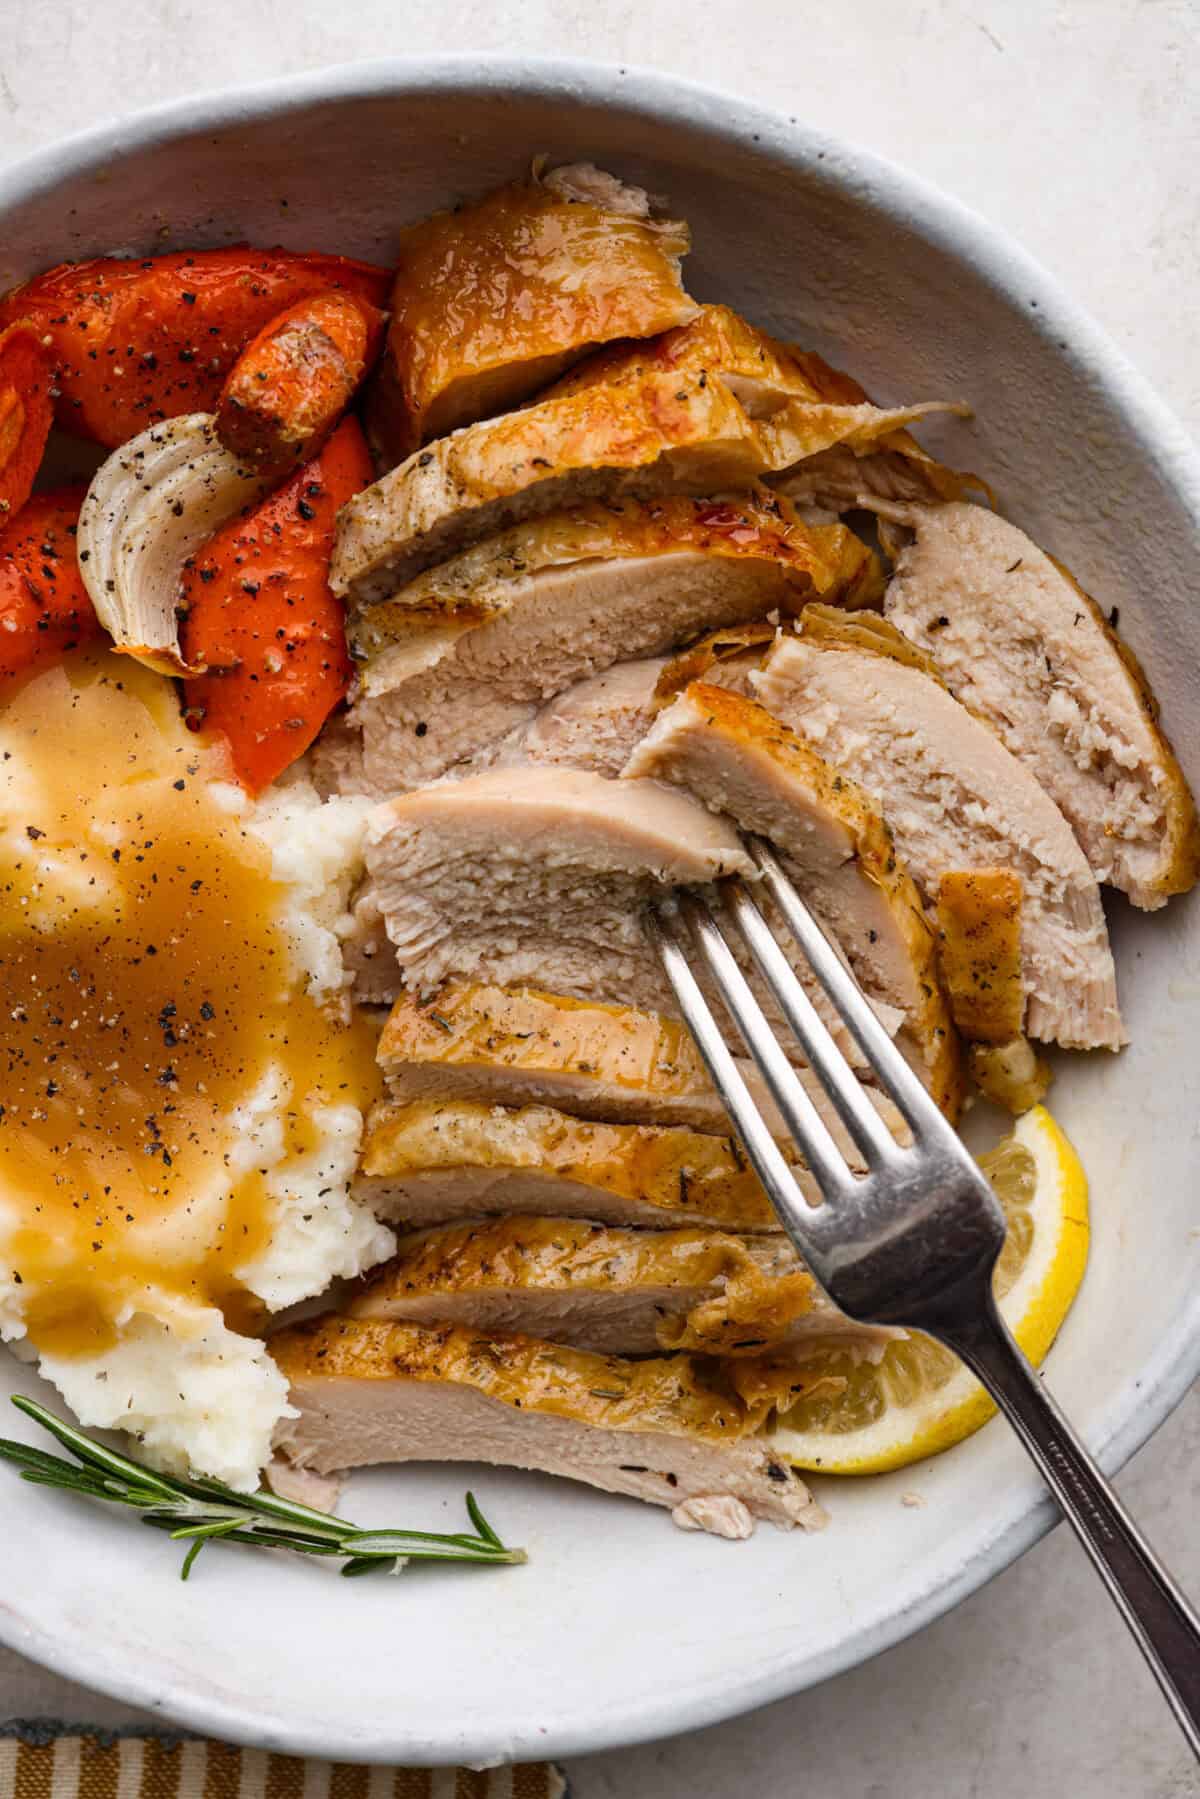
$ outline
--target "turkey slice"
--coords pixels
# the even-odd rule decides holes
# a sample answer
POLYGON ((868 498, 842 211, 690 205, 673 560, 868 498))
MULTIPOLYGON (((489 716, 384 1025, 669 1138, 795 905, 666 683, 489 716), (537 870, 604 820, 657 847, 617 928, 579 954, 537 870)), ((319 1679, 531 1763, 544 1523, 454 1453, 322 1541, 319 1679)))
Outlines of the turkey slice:
MULTIPOLYGON (((435 1328, 334 1315, 278 1333, 270 1348, 289 1383, 296 1413, 280 1427, 280 1448, 297 1465, 317 1471, 403 1461, 480 1461, 548 1472, 669 1507, 690 1506, 680 1522, 702 1523, 707 1513, 693 1502, 735 1501, 750 1515, 787 1527, 817 1528, 826 1520, 797 1471, 774 1459, 768 1441, 751 1434, 763 1406, 742 1399, 724 1366, 682 1355, 637 1361, 571 1349, 521 1335, 488 1334, 447 1326, 435 1328)), ((804 1392, 826 1377, 795 1370, 795 1387, 804 1392)))
POLYGON ((656 778, 684 787, 718 814, 738 819, 743 828, 768 838, 777 847, 793 879, 842 950, 868 996, 900 1011, 919 1064, 939 1104, 954 1116, 961 1102, 961 1054, 937 973, 935 942, 918 893, 876 805, 859 788, 760 705, 726 689, 700 682, 690 685, 659 718, 632 756, 625 772, 631 778, 656 778))
POLYGON ((900 515, 916 536, 901 553, 887 596, 887 616, 905 635, 934 654, 950 690, 993 725, 1013 755, 1030 769, 1073 826, 1098 880, 1121 888, 1137 906, 1152 910, 1194 885, 1200 872, 1200 827, 1187 781, 1157 720, 1157 709, 1139 667, 1096 605, 1067 573, 1015 526, 976 505, 952 504, 934 508, 910 508, 900 515))
POLYGON ((922 652, 902 642, 890 653, 883 622, 873 617, 862 622, 828 620, 820 636, 779 639, 756 680, 757 696, 772 713, 801 733, 830 764, 845 771, 881 804, 901 854, 931 907, 944 871, 1000 867, 1014 872, 1022 881, 1022 954, 1030 1035, 1076 1047, 1118 1047, 1124 1040, 1117 1003, 1115 972, 1101 900, 1094 876, 1065 819, 1028 769, 930 673, 922 652))
POLYGON ((520 1215, 414 1231, 400 1238, 395 1256, 371 1275, 348 1314, 418 1324, 454 1324, 487 1331, 514 1331, 602 1353, 653 1354, 668 1350, 737 1355, 802 1350, 815 1341, 854 1343, 875 1356, 894 1333, 856 1325, 833 1307, 783 1238, 743 1238, 707 1229, 636 1230, 572 1218, 520 1215))

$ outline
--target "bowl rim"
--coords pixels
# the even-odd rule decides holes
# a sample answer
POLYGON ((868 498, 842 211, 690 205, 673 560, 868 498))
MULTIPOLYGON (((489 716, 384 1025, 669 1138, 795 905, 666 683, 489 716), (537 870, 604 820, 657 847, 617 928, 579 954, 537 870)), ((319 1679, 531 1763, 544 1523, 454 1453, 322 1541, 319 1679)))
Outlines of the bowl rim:
MULTIPOLYGON (((821 177, 903 221, 906 229, 964 264, 1001 298, 1034 315, 1033 325, 1112 399, 1141 441, 1142 451, 1177 497, 1200 542, 1200 451, 1182 423, 1090 316, 1028 252, 972 209, 890 159, 715 86, 652 69, 585 58, 436 53, 362 60, 184 96, 69 135, 18 159, 0 172, 0 215, 132 151, 160 148, 206 130, 281 117, 320 101, 505 91, 536 99, 567 100, 629 111, 665 124, 699 129, 800 170, 821 165, 821 177)), ((51 1629, 0 1606, 0 1642, 123 1702, 164 1713, 188 1730, 295 1755, 378 1763, 496 1763, 586 1754, 701 1728, 799 1692, 861 1664, 932 1622, 998 1575, 1060 1521, 1049 1494, 1016 1491, 984 1541, 945 1579, 816 1656, 774 1658, 770 1668, 625 1707, 619 1717, 593 1712, 544 1728, 516 1725, 503 1741, 426 1739, 383 1729, 330 1741, 327 1727, 293 1716, 273 1718, 214 1694, 189 1693, 132 1658, 115 1657, 92 1639, 60 1640, 51 1629)), ((1103 1432, 1090 1443, 1106 1473, 1116 1472, 1165 1420, 1200 1373, 1200 1296, 1198 1291, 1146 1366, 1131 1371, 1105 1412, 1103 1432)))

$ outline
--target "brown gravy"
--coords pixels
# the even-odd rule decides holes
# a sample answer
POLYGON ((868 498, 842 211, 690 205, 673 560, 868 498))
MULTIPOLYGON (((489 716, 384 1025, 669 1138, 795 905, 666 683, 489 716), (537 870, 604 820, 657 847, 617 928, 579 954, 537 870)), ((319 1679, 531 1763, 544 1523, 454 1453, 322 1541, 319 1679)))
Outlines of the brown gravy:
POLYGON ((159 1293, 220 1306, 241 1329, 256 1322, 259 1309, 234 1272, 266 1246, 275 1208, 260 1172, 234 1178, 227 1167, 234 1111, 274 1066, 291 1082, 285 1132, 289 1154, 313 1147, 313 1103, 369 1103, 375 1089, 372 1031, 363 1022, 344 1028, 315 1006, 294 973, 283 923, 284 891, 271 879, 268 855, 212 790, 224 774, 221 757, 184 730, 171 686, 127 659, 89 651, 0 695, 0 1265, 24 1285, 29 1336, 40 1351, 92 1355, 112 1344, 121 1317, 159 1293))

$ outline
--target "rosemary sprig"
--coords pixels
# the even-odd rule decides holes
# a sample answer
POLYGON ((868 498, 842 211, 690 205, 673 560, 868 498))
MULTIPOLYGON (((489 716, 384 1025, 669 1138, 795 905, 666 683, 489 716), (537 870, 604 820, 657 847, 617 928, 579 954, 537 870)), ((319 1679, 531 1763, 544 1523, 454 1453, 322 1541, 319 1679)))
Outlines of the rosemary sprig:
POLYGON ((136 1509, 143 1523, 188 1544, 180 1575, 186 1581, 201 1550, 210 1542, 219 1541, 343 1559, 342 1576, 400 1572, 410 1561, 448 1562, 487 1566, 524 1563, 525 1550, 507 1548, 483 1515, 471 1492, 464 1501, 474 1533, 441 1534, 422 1531, 361 1529, 340 1518, 262 1490, 245 1496, 215 1481, 177 1478, 148 1468, 100 1444, 36 1402, 15 1394, 11 1402, 60 1442, 75 1460, 69 1461, 18 1441, 0 1438, 0 1458, 19 1468, 25 1481, 136 1509))

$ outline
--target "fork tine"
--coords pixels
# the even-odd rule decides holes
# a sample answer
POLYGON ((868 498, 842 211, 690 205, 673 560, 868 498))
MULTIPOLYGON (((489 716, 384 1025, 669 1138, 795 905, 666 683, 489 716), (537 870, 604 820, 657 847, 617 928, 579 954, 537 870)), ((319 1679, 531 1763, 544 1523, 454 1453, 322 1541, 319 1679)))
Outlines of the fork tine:
POLYGON ((774 1210, 801 1254, 806 1254, 806 1238, 817 1212, 809 1205, 779 1147, 755 1105, 689 963, 687 929, 680 917, 661 903, 648 909, 646 929, 659 954, 664 968, 710 1076, 774 1210))
POLYGON ((830 1131, 799 1079, 767 1020, 707 900, 692 893, 680 893, 676 902, 706 963, 722 1002, 759 1068, 793 1138, 799 1146, 825 1199, 843 1197, 853 1189, 854 1177, 830 1131))
POLYGON ((805 1056, 869 1166, 893 1164, 898 1153, 896 1143, 816 1009, 755 902, 740 879, 723 882, 720 892, 765 982, 782 1011, 805 1056))
POLYGON ((885 1091, 889 1094, 914 1132, 927 1140, 960 1142, 935 1104, 886 1032, 852 975, 846 970, 823 931, 783 869, 770 845, 760 837, 747 837, 746 843, 763 877, 765 887, 828 996, 859 1045, 885 1091))

